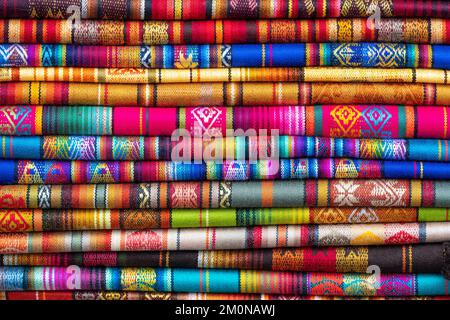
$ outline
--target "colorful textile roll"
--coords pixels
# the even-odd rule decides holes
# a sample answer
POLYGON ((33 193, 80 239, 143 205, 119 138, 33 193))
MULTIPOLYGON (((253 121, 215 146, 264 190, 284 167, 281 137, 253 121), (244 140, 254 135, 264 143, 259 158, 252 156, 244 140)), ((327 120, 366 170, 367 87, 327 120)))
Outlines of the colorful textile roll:
MULTIPOLYGON (((46 45, 36 44, 0 44, 0 52, 4 52, 0 57, 0 67, 65 67, 142 68, 218 68, 241 67, 291 67, 314 66, 367 67, 388 68, 431 68, 450 69, 449 46, 441 45, 420 45, 396 43, 339 43, 253 44, 204 45, 122 46, 101 46, 50 44, 46 45)), ((6 74, 5 69, 0 74, 6 74)))
POLYGON ((228 160, 215 162, 191 163, 163 161, 143 162, 132 162, 122 161, 106 162, 30 160, 0 160, 0 184, 67 184, 126 183, 158 182, 171 181, 199 181, 203 180, 212 181, 279 180, 352 178, 370 179, 383 178, 450 180, 450 162, 387 161, 339 158, 331 159, 303 158, 297 159, 263 160, 256 161, 236 160, 228 160))
POLYGON ((445 249, 442 244, 428 244, 424 245, 382 246, 359 246, 312 248, 312 247, 289 249, 274 249, 214 251, 166 251, 144 252, 102 252, 80 253, 28 254, 0 255, 0 265, 9 266, 54 266, 67 267, 73 265, 88 267, 143 267, 198 268, 213 268, 263 270, 281 271, 365 273, 374 265, 379 266, 381 273, 440 273, 444 265, 444 250, 448 250, 448 243, 445 249))
POLYGON ((292 136, 281 136, 261 137, 251 136, 229 137, 215 140, 196 138, 191 138, 189 134, 178 141, 171 141, 171 137, 81 136, 36 136, 28 137, 0 136, 0 157, 6 159, 38 159, 63 160, 152 160, 203 161, 216 161, 221 159, 254 160, 268 160, 310 157, 323 158, 351 158, 397 160, 426 161, 450 161, 449 140, 441 140, 411 139, 407 140, 395 139, 350 139, 292 136))
POLYGON ((423 17, 430 16, 447 18, 450 11, 450 3, 440 0, 417 0, 413 1, 385 0, 372 2, 368 1, 340 0, 321 0, 312 2, 305 0, 238 1, 226 0, 160 0, 156 1, 134 0, 113 1, 109 0, 61 0, 51 2, 30 0, 1 0, 0 5, 0 18, 60 19, 70 18, 73 13, 69 7, 74 5, 80 7, 81 19, 143 20, 182 20, 246 18, 252 19, 309 18, 342 17, 369 17, 374 11, 374 6, 379 9, 381 17, 423 17))
POLYGON ((389 82, 422 83, 449 84, 449 71, 438 69, 399 69, 365 68, 321 67, 291 68, 222 68, 200 69, 147 69, 125 68, 91 68, 69 67, 19 67, 9 68, 5 67, 0 73, 0 82, 17 81, 77 82, 106 83, 185 83, 208 82, 332 82, 389 82))
POLYGON ((373 245, 392 245, 445 242, 450 240, 450 222, 428 222, 427 223, 349 224, 305 225, 287 225, 244 227, 214 228, 149 229, 145 230, 108 230, 86 231, 44 232, 14 233, 0 233, 0 254, 42 253, 87 252, 135 251, 151 251, 220 250, 243 249, 282 248, 314 246, 350 246, 373 245))
POLYGON ((50 106, 21 105, 17 106, 0 106, 0 134, 7 135, 111 135, 120 136, 125 135, 172 136, 179 128, 193 136, 222 137, 229 136, 238 130, 243 130, 248 135, 261 135, 272 134, 299 136, 341 137, 360 138, 429 138, 446 139, 450 138, 450 107, 379 105, 331 105, 295 106, 211 107, 163 108, 92 106, 50 106))
POLYGON ((424 105, 450 105, 450 85, 430 84, 362 83, 295 83, 291 82, 271 83, 243 82, 229 83, 141 84, 113 84, 58 82, 2 82, 0 86, 0 104, 9 105, 33 104, 74 105, 121 105, 162 107, 191 106, 211 106, 218 105, 227 106, 270 105, 274 106, 281 105, 345 104, 389 104, 424 105))
POLYGON ((145 268, 82 268, 75 270, 56 267, 0 267, 0 290, 89 290, 153 291, 162 292, 258 293, 305 295, 362 296, 402 296, 449 295, 449 280, 438 274, 383 274, 378 277, 370 274, 314 273, 275 272, 267 271, 198 269, 145 268))
POLYGON ((0 300, 79 300, 83 301, 88 300, 179 300, 272 300, 450 300, 450 296, 420 296, 400 297, 380 296, 376 297, 362 296, 357 297, 333 296, 304 296, 282 295, 256 294, 228 294, 206 293, 173 293, 151 292, 123 291, 86 291, 88 290, 78 291, 0 291, 0 300))
POLYGON ((71 20, 36 20, 16 19, 2 20, 0 24, 0 43, 46 43, 100 45, 129 45, 192 44, 273 43, 316 42, 361 42, 365 41, 436 44, 450 44, 450 19, 411 19, 399 18, 377 19, 377 29, 374 22, 370 19, 362 18, 356 19, 257 20, 219 20, 197 21, 122 21, 82 20, 76 23, 71 20))
POLYGON ((354 208, 264 208, 242 209, 207 209, 127 210, 93 210, 71 209, 62 210, 18 209, 0 209, 0 232, 62 231, 73 230, 105 230, 116 229, 131 230, 164 228, 239 227, 261 225, 322 224, 352 224, 373 223, 450 221, 449 208, 375 208, 356 207, 354 208))
POLYGON ((450 180, 400 180, 378 179, 374 180, 350 179, 335 179, 331 180, 288 180, 231 182, 223 181, 156 182, 144 184, 105 184, 53 185, 0 185, 0 208, 29 209, 77 208, 85 209, 129 209, 200 208, 254 208, 307 207, 444 207, 450 207, 450 180))

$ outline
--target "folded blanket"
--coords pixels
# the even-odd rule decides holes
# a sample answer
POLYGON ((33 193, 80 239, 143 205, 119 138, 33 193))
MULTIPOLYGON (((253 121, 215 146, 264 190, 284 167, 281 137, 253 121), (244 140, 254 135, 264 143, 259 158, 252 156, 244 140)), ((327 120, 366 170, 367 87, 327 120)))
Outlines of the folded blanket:
POLYGON ((445 265, 443 252, 450 247, 448 242, 445 247, 441 243, 435 244, 392 246, 356 246, 316 248, 312 247, 285 249, 270 249, 214 251, 165 251, 143 252, 96 252, 82 253, 26 254, 0 255, 0 265, 9 266, 56 266, 67 267, 73 265, 89 267, 147 267, 204 268, 226 268, 283 271, 291 271, 359 273, 366 273, 371 266, 378 266, 382 273, 440 273, 445 265))
POLYGON ((281 135, 362 138, 429 138, 446 139, 450 137, 450 107, 438 106, 352 105, 279 106, 227 107, 215 106, 211 107, 171 108, 118 107, 102 106, 49 106, 22 105, 18 106, 0 106, 0 134, 9 135, 126 135, 171 136, 179 129, 183 129, 182 134, 188 133, 194 136, 223 137, 242 130, 246 135, 258 135, 277 134, 281 135))
POLYGON ((450 44, 450 19, 428 19, 382 18, 377 20, 377 27, 372 19, 362 18, 356 19, 322 19, 290 20, 217 20, 195 21, 122 21, 88 20, 75 21, 69 20, 35 20, 19 19, 1 20, 0 25, 0 43, 45 43, 107 45, 128 45, 191 44, 256 43, 331 42, 360 42, 364 41, 445 44, 450 44))
POLYGON ((137 184, 93 184, 63 185, 0 185, 0 208, 29 209, 75 208, 90 209, 128 209, 201 208, 224 208, 323 207, 450 207, 450 181, 375 179, 336 179, 322 180, 288 180, 231 182, 223 181, 158 182, 137 184))
POLYGON ((370 68, 320 67, 292 68, 222 68, 200 69, 147 69, 125 68, 93 68, 71 67, 20 67, 8 68, 1 68, 0 77, 0 82, 17 81, 79 82, 100 83, 175 83, 210 82, 333 82, 388 82, 449 84, 448 79, 448 70, 436 69, 417 69, 413 68, 405 69, 370 68))
POLYGON ((52 210, 28 209, 0 209, 0 232, 60 231, 69 230, 98 230, 121 229, 125 230, 163 228, 222 227, 238 227, 260 225, 307 224, 343 224, 405 222, 418 222, 449 221, 449 208, 385 208, 375 207, 369 208, 361 207, 347 208, 264 208, 242 209, 180 209, 140 210, 92 209, 56 209, 52 210))
POLYGON ((349 246, 372 245, 389 245, 443 242, 450 241, 450 222, 429 222, 427 223, 345 224, 311 225, 285 225, 248 227, 212 228, 195 228, 173 229, 86 231, 11 233, 0 233, 0 253, 6 254, 27 253, 46 253, 116 251, 207 250, 251 249, 268 248, 281 248, 311 246, 349 246))
POLYGON ((293 105, 334 104, 390 104, 423 105, 450 105, 450 85, 432 84, 344 83, 299 83, 287 82, 273 83, 249 82, 227 83, 143 84, 113 84, 58 82, 6 82, 0 84, 0 104, 9 105, 33 104, 76 105, 118 105, 164 107, 189 106, 242 106, 259 105, 264 106, 293 105))
MULTIPOLYGON (((241 67, 291 67, 314 66, 367 67, 388 68, 431 68, 450 69, 449 46, 441 45, 420 45, 397 43, 318 43, 266 44, 186 45, 137 46, 103 46, 48 44, 15 44, 0 44, 0 52, 5 52, 0 58, 0 67, 59 67, 147 68, 218 68, 241 67)), ((419 79, 424 75, 418 73, 419 79)), ((6 71, 2 73, 7 76, 6 71)))
POLYGON ((306 296, 259 294, 229 294, 207 293, 177 293, 155 292, 121 291, 75 291, 0 291, 0 300, 450 300, 450 296, 402 296, 393 297, 389 296, 351 296, 347 297, 343 296, 306 296))
POLYGON ((366 160, 341 158, 329 159, 304 158, 302 159, 288 159, 251 161, 239 160, 211 161, 203 163, 192 163, 161 161, 148 161, 138 162, 120 161, 108 162, 29 160, 0 160, 0 184, 67 184, 129 183, 176 181, 214 181, 277 180, 289 180, 325 178, 329 179, 338 178, 367 179, 384 178, 450 180, 450 162, 395 161, 366 160))
POLYGON ((307 157, 328 158, 332 157, 370 159, 432 161, 449 161, 449 140, 403 139, 353 139, 289 136, 258 137, 254 136, 227 137, 222 139, 198 138, 190 139, 190 134, 172 142, 171 137, 103 136, 34 136, 30 137, 2 136, 0 140, 0 158, 13 159, 87 160, 151 160, 190 161, 217 161, 222 159, 253 160, 266 160, 300 158, 307 157))
MULTIPOLYGON (((53 2, 26 0, 1 0, 0 5, 0 18, 64 19, 70 18, 73 13, 70 9, 74 5, 80 7, 80 18, 85 19, 141 20, 181 20, 239 18, 257 19, 268 18, 311 18, 334 17, 369 17, 374 10, 371 2, 356 2, 352 0, 338 0, 316 1, 312 2, 305 0, 240 1, 224 0, 160 0, 156 1, 134 0, 111 1, 107 0, 60 0, 53 2)), ((378 2, 373 2, 380 11, 380 15, 384 17, 421 17, 431 15, 446 18, 450 8, 450 4, 444 1, 436 0, 394 1, 383 0, 378 2)))
POLYGON ((449 280, 438 274, 383 274, 378 276, 370 274, 314 273, 270 272, 242 270, 220 270, 152 268, 67 268, 51 267, 0 267, 0 290, 84 290, 114 290, 137 291, 180 292, 242 293, 261 293, 295 295, 370 296, 402 296, 449 295, 449 280))

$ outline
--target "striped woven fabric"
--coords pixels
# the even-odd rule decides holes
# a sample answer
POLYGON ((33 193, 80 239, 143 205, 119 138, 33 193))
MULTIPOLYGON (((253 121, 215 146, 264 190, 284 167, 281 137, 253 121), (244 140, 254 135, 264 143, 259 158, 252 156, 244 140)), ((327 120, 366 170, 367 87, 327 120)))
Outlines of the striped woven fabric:
POLYGON ((273 132, 279 135, 364 138, 433 138, 446 139, 450 138, 450 107, 434 106, 360 105, 275 106, 231 107, 214 107, 162 108, 90 106, 49 106, 22 105, 18 106, 0 106, 0 133, 8 135, 122 135, 171 136, 178 129, 184 129, 183 134, 187 132, 193 136, 221 137, 230 135, 230 131, 242 130, 248 135, 269 134, 273 132))
POLYGON ((215 162, 193 163, 162 161, 129 162, 125 161, 103 162, 72 161, 8 160, 0 160, 0 184, 59 184, 72 183, 76 184, 117 183, 137 183, 146 182, 219 180, 230 181, 259 180, 278 180, 332 178, 360 178, 365 179, 386 178, 450 180, 450 163, 446 162, 394 161, 367 160, 343 158, 326 159, 308 158, 296 159, 264 160, 257 161, 229 160, 215 162))
POLYGON ((0 0, 0 300, 282 300, 344 300, 349 299, 450 300, 450 0, 0 0))
POLYGON ((0 208, 25 209, 41 208, 46 209, 61 208, 134 209, 195 208, 230 208, 329 207, 450 207, 450 197, 447 191, 450 186, 450 180, 408 180, 378 179, 374 180, 352 179, 334 179, 332 180, 288 180, 231 182, 219 181, 157 182, 143 184, 103 184, 53 185, 0 185, 0 208))
POLYGON ((421 105, 450 105, 450 85, 432 84, 344 83, 326 83, 322 82, 308 83, 296 83, 290 82, 268 83, 247 82, 229 83, 143 84, 110 84, 88 83, 58 82, 6 82, 0 84, 0 104, 24 104, 85 105, 126 105, 163 107, 186 106, 208 106, 221 105, 225 106, 274 105, 352 104, 386 104, 421 105))
POLYGON ((160 0, 156 1, 136 0, 60 0, 56 2, 25 0, 1 0, 0 5, 0 17, 4 18, 65 19, 72 17, 70 7, 74 5, 81 8, 81 19, 147 20, 178 20, 247 18, 251 19, 276 18, 313 18, 336 17, 369 17, 374 9, 371 4, 375 3, 380 10, 380 15, 384 17, 423 17, 430 16, 447 18, 450 8, 450 4, 441 0, 416 0, 412 2, 402 1, 383 0, 375 2, 348 0, 320 0, 312 2, 307 0, 236 1, 228 0, 160 0))
POLYGON ((151 292, 123 291, 90 291, 86 290, 80 291, 75 290, 73 291, 0 291, 0 300, 75 300, 79 301, 94 300, 155 300, 440 300, 450 300, 450 296, 403 296, 405 297, 379 296, 374 297, 366 296, 308 296, 281 295, 261 294, 229 294, 207 293, 173 293, 151 292))
POLYGON ((450 222, 428 222, 426 223, 398 223, 306 225, 287 225, 244 227, 214 228, 149 229, 145 230, 108 230, 86 231, 44 232, 14 233, 0 233, 0 254, 41 253, 133 251, 156 251, 167 250, 171 251, 198 250, 219 250, 273 248, 284 248, 310 246, 349 246, 372 245, 392 245, 426 243, 436 243, 450 241, 450 222))
POLYGON ((161 228, 224 227, 239 227, 260 225, 335 224, 355 224, 374 223, 450 221, 449 208, 399 208, 361 207, 347 208, 265 208, 243 209, 197 209, 135 210, 125 209, 121 210, 109 209, 100 210, 66 209, 43 210, 37 209, 0 209, 0 232, 62 231, 71 230, 102 230, 117 229, 132 230, 161 228))
POLYGON ((75 290, 71 291, 34 291, 0 291, 0 300, 51 300, 49 301, 58 300, 67 301, 74 300, 79 301, 106 300, 110 301, 121 300, 129 300, 133 301, 140 300, 183 300, 247 300, 251 301, 258 300, 264 301, 267 300, 351 300, 403 300, 434 300, 439 301, 446 300, 450 300, 450 296, 414 296, 406 297, 378 296, 374 297, 366 296, 353 296, 349 297, 343 296, 310 296, 278 295, 272 294, 228 293, 180 293, 129 291, 97 291, 87 290, 79 291, 75 290))
POLYGON ((196 138, 191 139, 189 134, 176 141, 171 141, 171 137, 113 136, 34 136, 30 137, 2 136, 0 140, 0 157, 6 159, 40 159, 63 160, 174 160, 193 161, 216 161, 222 159, 253 160, 273 160, 278 158, 285 159, 311 157, 324 158, 345 157, 349 158, 424 161, 448 161, 450 156, 449 140, 404 139, 352 139, 288 136, 281 136, 261 137, 251 136, 229 137, 216 140, 196 138), (196 146, 195 150, 192 145, 196 146))
POLYGON ((0 73, 0 82, 15 81, 82 82, 105 83, 182 83, 205 82, 294 82, 298 81, 305 82, 390 82, 450 84, 448 70, 436 69, 417 69, 413 68, 405 69, 361 68, 327 67, 285 68, 222 68, 200 69, 147 69, 125 68, 93 68, 71 67, 15 67, 2 69, 0 73))
POLYGON ((129 45, 192 44, 271 43, 317 42, 362 42, 367 41, 436 44, 450 44, 450 19, 436 19, 432 18, 422 19, 391 18, 387 19, 380 18, 377 22, 377 28, 372 20, 364 18, 354 19, 261 20, 219 20, 197 21, 122 21, 82 20, 76 23, 65 20, 36 20, 16 19, 2 20, 0 24, 0 43, 44 43, 102 45, 129 45))
POLYGON ((191 269, 149 268, 81 268, 77 270, 69 270, 57 267, 0 267, 0 290, 72 290, 76 289, 91 290, 155 291, 160 292, 260 293, 304 295, 362 296, 396 296, 449 295, 449 281, 439 274, 383 274, 378 278, 373 275, 345 273, 304 273, 240 270, 191 269), (73 285, 73 275, 79 273, 79 281, 73 285))
POLYGON ((142 68, 218 68, 241 67, 291 67, 314 66, 366 67, 389 68, 423 68, 450 69, 450 57, 447 53, 450 47, 443 45, 421 45, 397 43, 332 43, 258 44, 194 45, 130 46, 100 46, 49 44, 45 45, 37 44, 15 44, 0 44, 0 51, 5 52, 0 58, 0 67, 65 67, 142 68))
POLYGON ((65 20, 30 20, 18 19, 2 20, 0 27, 0 43, 45 43, 107 45, 129 45, 190 44, 254 43, 333 42, 356 42, 369 41, 444 44, 450 44, 450 21, 446 19, 408 19, 394 18, 377 20, 378 28, 372 23, 367 23, 367 19, 356 19, 258 20, 162 21, 117 21, 83 20, 73 24, 65 20))
POLYGON ((116 267, 147 267, 214 268, 226 268, 258 270, 324 272, 347 272, 366 273, 370 266, 376 265, 385 273, 440 273, 444 266, 444 250, 449 249, 441 244, 425 244, 423 245, 383 246, 354 246, 314 248, 310 247, 290 249, 271 249, 216 251, 172 251, 138 252, 101 252, 79 253, 31 254, 0 255, 0 265, 9 266, 56 266, 67 267, 73 265, 89 267, 101 266, 116 267))

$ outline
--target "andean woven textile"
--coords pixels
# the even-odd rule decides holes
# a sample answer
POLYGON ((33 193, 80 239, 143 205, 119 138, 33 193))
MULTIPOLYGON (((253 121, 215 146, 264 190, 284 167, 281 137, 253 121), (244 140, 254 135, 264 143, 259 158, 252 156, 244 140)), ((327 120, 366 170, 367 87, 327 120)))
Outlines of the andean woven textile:
POLYGON ((450 28, 450 1, 439 0, 0 0, 0 300, 29 299, 97 300, 216 299, 271 300, 284 299, 312 300, 379 299, 450 299, 450 28))
POLYGON ((127 135, 170 136, 178 129, 185 129, 193 136, 231 136, 227 130, 243 130, 249 135, 270 134, 272 129, 276 129, 278 135, 365 138, 431 138, 446 139, 450 138, 450 107, 379 105, 345 105, 230 107, 220 107, 160 108, 95 106, 47 106, 22 105, 18 106, 0 106, 0 135, 127 135))
POLYGON ((79 82, 106 83, 184 83, 207 82, 337 82, 392 82, 449 84, 449 71, 438 69, 399 69, 365 68, 321 67, 291 68, 222 68, 200 69, 151 69, 121 68, 91 68, 69 67, 20 67, 8 68, 0 68, 0 82, 17 81, 79 82))
POLYGON ((141 267, 218 268, 250 269, 279 271, 346 272, 366 273, 370 266, 377 265, 383 273, 441 273, 445 263, 444 248, 442 244, 427 244, 425 245, 382 246, 359 246, 312 248, 246 250, 212 251, 171 251, 149 252, 104 252, 82 253, 30 254, 0 255, 0 265, 9 266, 56 266, 67 267, 73 265, 92 267, 96 266, 141 267))
POLYGON ((273 294, 353 296, 398 296, 449 295, 449 281, 439 274, 383 274, 378 279, 372 275, 365 274, 323 273, 305 273, 235 270, 149 268, 81 268, 79 272, 80 278, 79 283, 74 283, 73 272, 64 268, 54 267, 0 267, 0 290, 68 290, 72 289, 95 290, 152 291, 163 292, 200 292, 223 293, 269 293, 273 294))
POLYGON ((208 293, 173 293, 151 292, 125 291, 86 291, 88 290, 78 291, 0 291, 0 300, 74 300, 78 301, 93 300, 428 300, 450 300, 450 296, 406 296, 402 297, 378 296, 353 296, 349 297, 341 296, 306 296, 281 295, 259 294, 230 294, 208 293))
POLYGON ((165 228, 220 227, 236 227, 260 225, 293 224, 349 224, 405 222, 419 222, 450 221, 450 212, 448 208, 384 208, 376 207, 370 208, 357 207, 353 208, 265 208, 243 209, 208 209, 134 210, 109 210, 69 209, 65 210, 15 209, 0 209, 0 232, 60 231, 73 230, 142 229, 165 228))
POLYGON ((277 155, 283 159, 310 157, 325 158, 340 157, 370 159, 432 161, 449 161, 450 153, 449 140, 403 139, 353 139, 287 136, 264 138, 252 136, 248 137, 229 137, 212 141, 198 138, 189 139, 176 142, 171 141, 171 137, 160 137, 76 136, 35 136, 31 137, 1 136, 0 141, 1 152, 0 157, 6 159, 40 159, 63 160, 172 160, 172 154, 175 148, 181 144, 181 152, 182 159, 186 161, 197 160, 216 160, 221 158, 242 160, 247 159, 256 160, 256 154, 258 159, 277 159, 272 155, 277 155), (216 156, 210 156, 206 149, 216 150, 216 156), (199 153, 191 148, 191 144, 201 149, 199 153), (265 148, 269 149, 270 153, 257 151, 265 148))
POLYGON ((269 83, 254 82, 220 83, 150 84, 114 84, 59 82, 2 82, 0 86, 0 104, 6 105, 13 104, 26 104, 83 105, 126 105, 164 107, 189 106, 208 106, 221 105, 226 106, 273 105, 354 104, 393 104, 416 105, 450 105, 450 85, 432 84, 365 83, 326 83, 322 82, 308 83, 281 82, 269 83))
POLYGON ((44 45, 38 44, 18 44, 0 44, 0 67, 7 67, 59 67, 95 67, 118 68, 208 68, 251 67, 291 67, 314 66, 368 67, 389 68, 433 68, 450 69, 449 46, 441 45, 420 45, 396 43, 329 43, 289 44, 231 44, 225 45, 133 46, 89 46, 53 44, 44 45))
POLYGON ((86 231, 44 232, 14 233, 0 233, 0 253, 5 254, 34 253, 45 253, 113 251, 156 251, 167 250, 171 251, 198 250, 219 250, 273 248, 282 248, 312 246, 349 246, 372 245, 392 245, 426 243, 434 243, 450 241, 450 222, 428 222, 426 223, 398 223, 306 225, 287 225, 244 227, 214 228, 151 229, 147 230, 108 230, 86 231))
POLYGON ((351 179, 341 179, 323 180, 289 180, 230 182, 221 181, 157 182, 142 184, 90 184, 68 185, 0 185, 0 208, 30 209, 75 208, 121 209, 134 208, 138 209, 181 208, 207 208, 316 207, 450 207, 450 180, 439 181, 435 180, 399 180, 379 179, 373 180, 351 179))
POLYGON ((380 10, 380 15, 384 17, 413 17, 430 16, 447 18, 450 11, 450 4, 445 1, 439 0, 428 1, 424 0, 407 1, 397 0, 366 1, 358 0, 321 0, 312 2, 307 0, 273 0, 243 1, 221 0, 161 0, 157 1, 135 0, 64 0, 54 1, 20 0, 1 0, 0 5, 0 17, 5 18, 58 19, 65 19, 71 17, 70 5, 80 6, 81 19, 145 20, 178 20, 246 18, 250 19, 265 18, 293 18, 338 17, 363 17, 371 15, 375 4, 380 10))
POLYGON ((37 20, 13 19, 0 21, 0 43, 37 43, 111 45, 128 45, 193 44, 271 43, 318 42, 390 42, 436 44, 450 44, 450 19, 435 19, 431 18, 423 19, 382 18, 378 20, 378 30, 368 18, 353 19, 259 20, 171 21, 126 21, 82 20, 74 25, 72 21, 62 20, 37 20))
POLYGON ((117 161, 113 162, 62 161, 0 160, 0 184, 56 184, 117 183, 179 181, 224 180, 224 181, 314 179, 321 178, 360 178, 365 179, 386 178, 450 180, 450 162, 390 161, 339 158, 331 159, 303 158, 297 159, 264 160, 256 161, 234 160, 215 162, 195 163, 173 162, 168 161, 138 162, 117 161))

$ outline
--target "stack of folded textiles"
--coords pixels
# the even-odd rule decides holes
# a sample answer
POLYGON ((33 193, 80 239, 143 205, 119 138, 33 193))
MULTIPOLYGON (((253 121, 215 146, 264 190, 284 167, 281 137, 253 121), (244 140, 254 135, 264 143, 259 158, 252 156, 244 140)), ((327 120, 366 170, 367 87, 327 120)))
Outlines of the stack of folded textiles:
POLYGON ((446 299, 449 294, 450 262, 450 83, 450 2, 437 0, 238 0, 41 0, 0 0, 0 189, 0 299, 351 299, 446 299))

